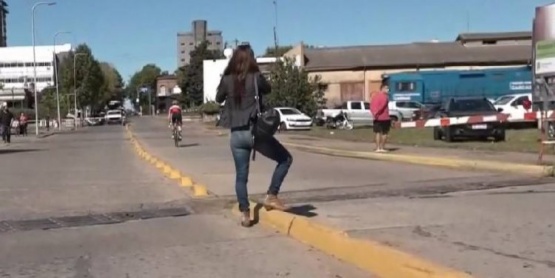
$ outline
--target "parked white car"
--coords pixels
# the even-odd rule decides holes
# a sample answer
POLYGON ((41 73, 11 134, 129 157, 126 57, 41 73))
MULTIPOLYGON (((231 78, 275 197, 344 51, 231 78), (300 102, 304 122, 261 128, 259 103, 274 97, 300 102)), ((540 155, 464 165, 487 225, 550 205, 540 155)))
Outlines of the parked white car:
POLYGON ((502 113, 511 115, 512 117, 522 116, 523 113, 528 112, 524 108, 522 104, 525 99, 532 101, 532 93, 524 93, 520 94, 513 94, 502 96, 496 99, 494 103, 496 109, 502 108, 502 113))
POLYGON ((279 107, 273 108, 279 112, 281 120, 280 130, 310 130, 314 121, 308 116, 295 108, 289 107, 279 107))

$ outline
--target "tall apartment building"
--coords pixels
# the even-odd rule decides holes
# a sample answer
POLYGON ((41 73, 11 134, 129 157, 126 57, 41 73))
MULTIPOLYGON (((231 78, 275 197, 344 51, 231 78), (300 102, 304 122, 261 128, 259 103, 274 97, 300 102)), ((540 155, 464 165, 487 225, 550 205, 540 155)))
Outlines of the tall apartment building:
POLYGON ((223 51, 224 46, 223 41, 222 32, 214 30, 209 31, 207 27, 207 20, 196 20, 192 22, 192 30, 189 32, 181 32, 177 34, 177 62, 178 68, 189 64, 190 60, 190 54, 195 48, 198 44, 204 41, 208 41, 208 49, 212 50, 216 50, 223 51))
POLYGON ((0 47, 6 47, 7 45, 7 20, 6 20, 8 12, 8 6, 5 0, 0 0, 0 47))

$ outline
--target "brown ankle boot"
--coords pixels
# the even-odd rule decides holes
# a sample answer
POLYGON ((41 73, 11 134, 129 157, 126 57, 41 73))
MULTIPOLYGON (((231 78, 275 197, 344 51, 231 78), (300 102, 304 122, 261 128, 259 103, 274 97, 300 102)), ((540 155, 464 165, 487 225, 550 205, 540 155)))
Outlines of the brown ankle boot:
POLYGON ((276 210, 282 211, 287 210, 287 208, 279 198, 275 195, 268 194, 265 199, 264 202, 264 206, 266 209, 267 210, 275 209, 276 210))
POLYGON ((252 223, 251 222, 250 215, 250 211, 245 211, 241 213, 241 226, 246 227, 250 227, 252 223))

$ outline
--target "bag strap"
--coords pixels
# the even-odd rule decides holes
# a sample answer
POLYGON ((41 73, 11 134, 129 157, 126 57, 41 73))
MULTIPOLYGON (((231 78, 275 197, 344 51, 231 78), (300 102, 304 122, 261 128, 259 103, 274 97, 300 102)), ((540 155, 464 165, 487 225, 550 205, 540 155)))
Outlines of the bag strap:
MULTIPOLYGON (((258 87, 258 73, 254 73, 253 77, 254 81, 255 97, 255 98, 257 117, 260 117, 262 114, 260 104, 260 99, 258 87)), ((253 141, 252 160, 253 161, 255 161, 256 155, 256 150, 254 147, 256 144, 256 139, 253 133, 252 137, 253 141)), ((254 125, 253 128, 256 128, 254 125)))
POLYGON ((254 73, 253 77, 254 81, 255 97, 257 113, 257 114, 259 117, 262 113, 260 105, 260 98, 258 86, 258 73, 254 73))

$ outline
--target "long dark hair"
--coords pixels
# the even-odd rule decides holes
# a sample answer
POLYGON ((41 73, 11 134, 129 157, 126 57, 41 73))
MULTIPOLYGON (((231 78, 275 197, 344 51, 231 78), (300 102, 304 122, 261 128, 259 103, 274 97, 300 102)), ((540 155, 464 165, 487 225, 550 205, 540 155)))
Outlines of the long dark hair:
POLYGON ((241 45, 236 48, 224 72, 224 76, 230 75, 233 79, 233 97, 236 102, 240 103, 246 92, 246 78, 249 73, 254 73, 259 72, 259 68, 255 58, 254 53, 250 45, 241 45))

